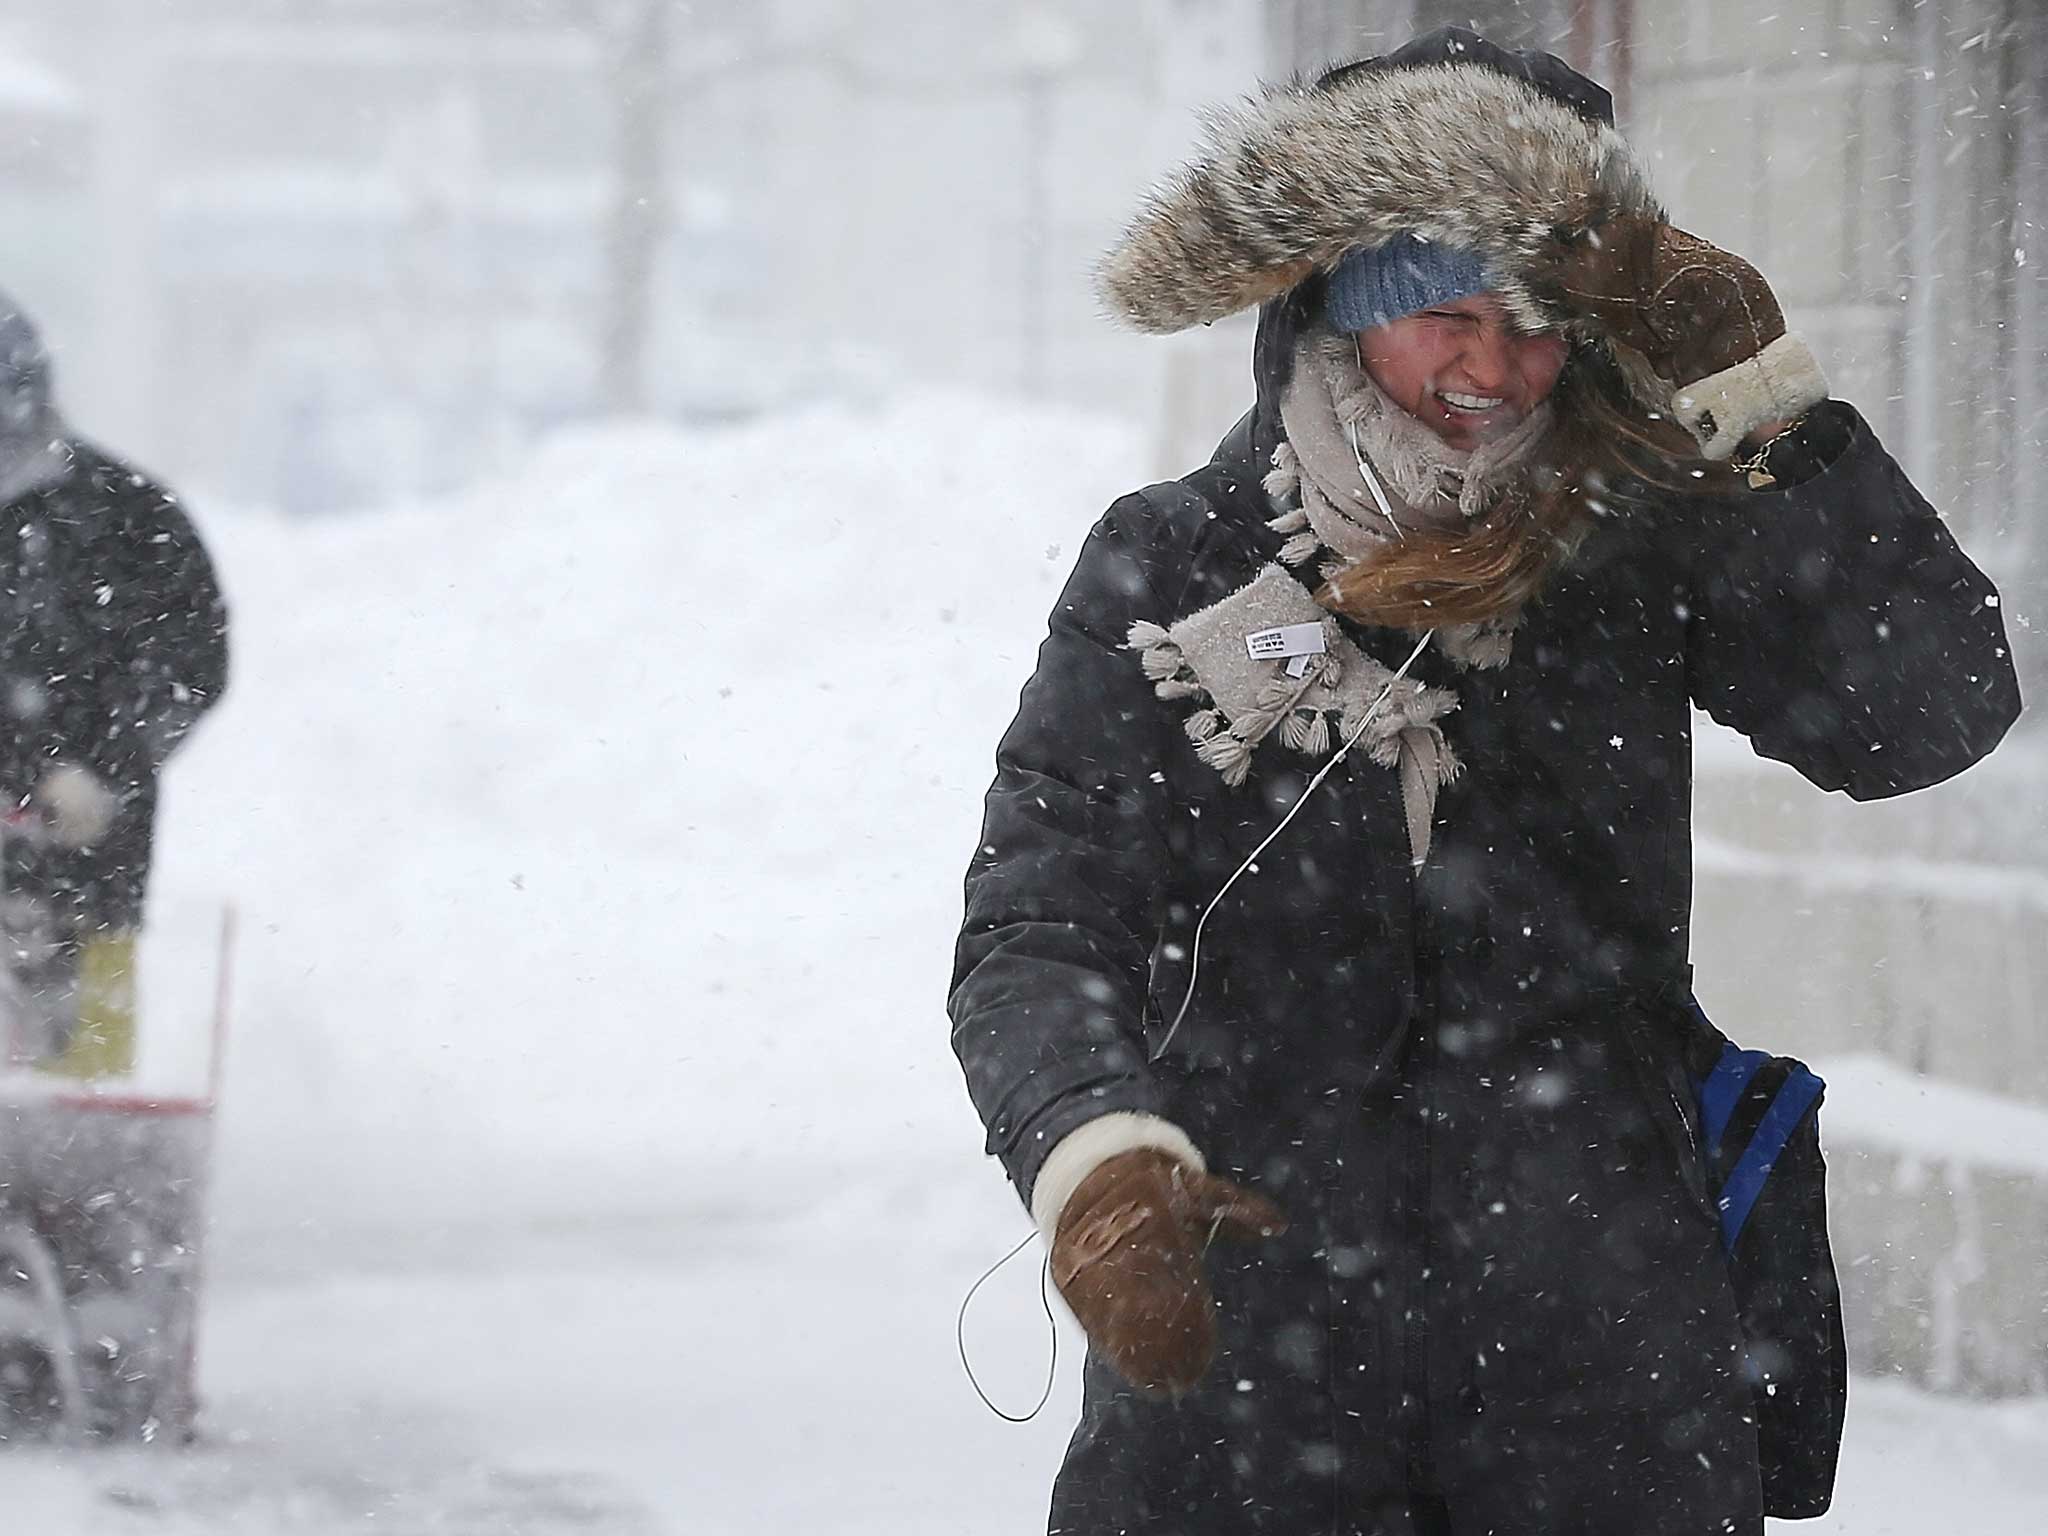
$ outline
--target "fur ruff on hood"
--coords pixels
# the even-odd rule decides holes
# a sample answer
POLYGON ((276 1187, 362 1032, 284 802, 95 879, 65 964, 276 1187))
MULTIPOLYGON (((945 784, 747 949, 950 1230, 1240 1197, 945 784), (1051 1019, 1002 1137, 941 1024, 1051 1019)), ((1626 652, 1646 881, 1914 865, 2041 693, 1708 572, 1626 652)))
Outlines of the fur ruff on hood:
POLYGON ((1514 320, 1531 329, 1554 329, 1567 320, 1534 293, 1526 276, 1545 243, 1625 213, 1663 215, 1642 169, 1619 133, 1523 80, 1479 62, 1342 70, 1320 82, 1283 84, 1209 121, 1207 153, 1154 193, 1098 269, 1101 294, 1119 316, 1139 330, 1162 335, 1213 321, 1276 298, 1359 247, 1377 245, 1402 232, 1477 250, 1514 320))

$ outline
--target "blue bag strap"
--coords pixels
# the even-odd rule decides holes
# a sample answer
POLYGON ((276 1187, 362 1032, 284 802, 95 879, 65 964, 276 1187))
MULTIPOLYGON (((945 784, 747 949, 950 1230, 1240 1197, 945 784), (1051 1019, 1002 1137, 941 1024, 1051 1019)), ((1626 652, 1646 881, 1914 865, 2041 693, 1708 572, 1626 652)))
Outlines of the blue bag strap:
POLYGON ((1823 1091, 1824 1082, 1806 1067, 1795 1063, 1721 1190, 1719 1199, 1724 1250, 1732 1254, 1747 1220, 1779 1155, 1823 1091))
POLYGON ((1766 1052, 1742 1050, 1731 1043, 1725 1047, 1718 1062, 1699 1090, 1703 1138, 1710 1161, 1718 1157, 1722 1138, 1735 1108, 1753 1076, 1770 1058, 1766 1052))

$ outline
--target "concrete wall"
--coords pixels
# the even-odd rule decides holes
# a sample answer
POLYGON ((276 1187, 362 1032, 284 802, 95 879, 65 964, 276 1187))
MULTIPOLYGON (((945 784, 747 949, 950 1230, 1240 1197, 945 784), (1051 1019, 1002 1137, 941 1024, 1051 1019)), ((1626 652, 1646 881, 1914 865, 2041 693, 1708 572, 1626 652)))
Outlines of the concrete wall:
MULTIPOLYGON (((2033 621, 2045 594, 2040 539, 2043 244, 2037 222, 2048 180, 2039 134, 2048 34, 2003 0, 1829 0, 1825 5, 1729 0, 1711 7, 1645 0, 1637 6, 1633 136, 1652 163, 1675 220, 1756 260, 1828 367, 1838 395, 1857 403, 2000 588, 2025 687, 2037 699, 2048 685, 2048 659, 2033 621)), ((2026 727, 1998 756, 1949 785, 1881 805, 1853 806, 1711 734, 1699 755, 1696 957, 1708 1010, 1738 1038, 1827 1061, 1870 1052, 1940 1081, 2048 1106, 2048 777, 2038 732, 2026 727)), ((1858 1363, 1952 1389, 2032 1391, 2048 1380, 2041 1242, 2048 1187, 2038 1171, 1901 1151, 1895 1129, 1859 1123, 1853 1135, 1829 1137, 1836 1234, 1858 1363)))
MULTIPOLYGON (((620 78, 589 0, 497 6, 459 0, 284 4, 253 0, 184 0, 172 16, 148 0, 83 0, 73 8, 0 0, 0 46, 57 82, 57 104, 0 74, 0 118, 15 104, 40 113, 0 165, 0 206, 24 214, 0 231, 0 274, 46 322, 77 418, 182 485, 309 509, 381 499, 474 476, 508 440, 595 408, 609 222, 620 192, 620 78)), ((1195 106, 1238 92, 1261 68, 1261 10, 1254 0, 1148 0, 1107 8, 1066 0, 995 0, 969 9, 935 0, 823 0, 805 5, 676 0, 659 120, 661 217, 649 346, 653 406, 671 414, 732 416, 819 394, 858 395, 918 379, 1037 394, 1143 417, 1191 376, 1184 347, 1146 343, 1104 323, 1090 289, 1090 268, 1144 192, 1197 134, 1195 106)))

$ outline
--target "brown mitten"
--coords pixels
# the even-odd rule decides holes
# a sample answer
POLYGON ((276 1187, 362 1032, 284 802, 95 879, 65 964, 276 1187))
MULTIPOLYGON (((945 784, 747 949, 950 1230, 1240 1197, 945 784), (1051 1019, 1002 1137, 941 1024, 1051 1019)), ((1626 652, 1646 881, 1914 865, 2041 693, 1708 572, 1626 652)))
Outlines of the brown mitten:
POLYGON ((1673 414, 1699 438, 1708 457, 1724 458, 1747 433, 1768 422, 1792 417, 1826 396, 1826 380, 1805 345, 1787 334, 1782 310, 1768 283, 1752 264, 1695 236, 1642 214, 1617 218, 1551 246, 1537 273, 1537 285, 1568 310, 1595 319, 1613 340, 1639 354, 1659 377, 1677 386, 1672 401, 1673 414))
POLYGON ((1642 214, 1618 218, 1552 247, 1541 280, 1568 309, 1598 319, 1613 338, 1641 354, 1661 377, 1683 386, 1753 358, 1786 332, 1782 311, 1768 283, 1749 262, 1688 233, 1642 214))
POLYGON ((1138 1148, 1109 1157, 1084 1179, 1061 1209, 1051 1253, 1052 1278, 1097 1351, 1132 1385, 1149 1394, 1181 1395, 1195 1386, 1209 1365, 1215 1346, 1214 1306, 1204 1272, 1203 1256, 1211 1236, 1219 1232, 1241 1238, 1273 1236, 1286 1228, 1286 1217, 1270 1202, 1224 1179, 1210 1176, 1155 1148, 1138 1148))

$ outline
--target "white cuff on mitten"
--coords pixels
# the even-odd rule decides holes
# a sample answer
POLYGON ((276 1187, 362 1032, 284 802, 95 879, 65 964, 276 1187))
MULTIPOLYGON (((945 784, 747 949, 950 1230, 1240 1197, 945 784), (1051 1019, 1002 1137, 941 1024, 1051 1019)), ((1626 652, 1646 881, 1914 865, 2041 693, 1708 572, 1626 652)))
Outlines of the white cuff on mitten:
POLYGON ((1820 365, 1802 339, 1788 332, 1748 360, 1675 390, 1671 400, 1672 415, 1700 441, 1704 457, 1716 460, 1728 458, 1745 437, 1766 422, 1792 418, 1828 397, 1828 384, 1820 365))
POLYGON ((1206 1172, 1205 1160, 1181 1128, 1161 1117, 1139 1112, 1118 1111, 1105 1114, 1080 1126, 1059 1141, 1041 1167, 1032 1189, 1031 1204, 1032 1216, 1049 1245, 1053 1241, 1062 1210, 1073 1193, 1097 1167, 1114 1155, 1141 1148, 1159 1149, 1200 1172, 1206 1172))

